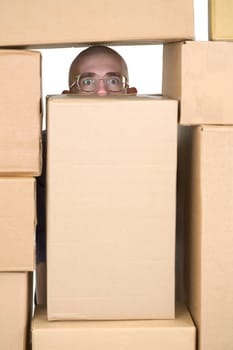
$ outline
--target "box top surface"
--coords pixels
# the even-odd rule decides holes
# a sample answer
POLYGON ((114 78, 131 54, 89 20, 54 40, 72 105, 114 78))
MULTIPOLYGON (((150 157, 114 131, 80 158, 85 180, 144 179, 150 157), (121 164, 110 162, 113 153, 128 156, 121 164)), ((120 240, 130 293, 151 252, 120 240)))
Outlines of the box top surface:
POLYGON ((186 41, 174 42, 167 43, 164 45, 168 46, 171 45, 175 46, 179 46, 183 48, 187 46, 189 49, 189 47, 193 48, 205 48, 210 47, 214 48, 225 47, 233 47, 233 42, 229 41, 192 41, 188 41, 184 40, 186 41))
POLYGON ((187 328, 194 328, 194 326, 190 315, 185 305, 179 303, 176 307, 176 318, 173 320, 136 320, 130 321, 126 320, 122 321, 68 321, 50 322, 47 320, 46 309, 43 307, 37 306, 34 318, 32 324, 32 331, 49 329, 53 330, 68 329, 70 328, 75 329, 101 329, 105 329, 138 328, 145 329, 166 327, 167 328, 174 328, 178 327, 187 328))
POLYGON ((156 102, 165 101, 173 103, 177 105, 179 101, 166 97, 167 96, 155 95, 122 95, 101 97, 95 96, 86 96, 75 94, 65 94, 63 95, 51 95, 47 96, 47 102, 50 103, 71 103, 75 102, 84 103, 99 103, 97 104, 106 103, 104 104, 109 103, 115 102, 119 103, 126 102, 150 102, 154 103, 156 100, 156 102))
POLYGON ((23 56, 21 55, 34 56, 39 56, 40 58, 41 54, 39 51, 28 50, 12 49, 0 49, 0 56, 3 55, 18 55, 23 56))

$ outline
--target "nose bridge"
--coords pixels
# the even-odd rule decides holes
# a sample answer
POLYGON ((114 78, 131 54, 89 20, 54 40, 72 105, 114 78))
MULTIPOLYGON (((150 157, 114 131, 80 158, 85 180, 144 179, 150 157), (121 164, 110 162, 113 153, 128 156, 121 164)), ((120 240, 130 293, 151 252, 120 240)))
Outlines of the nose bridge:
POLYGON ((106 84, 105 86, 105 81, 102 77, 100 80, 99 78, 98 85, 97 94, 100 95, 106 95, 107 93, 106 84))

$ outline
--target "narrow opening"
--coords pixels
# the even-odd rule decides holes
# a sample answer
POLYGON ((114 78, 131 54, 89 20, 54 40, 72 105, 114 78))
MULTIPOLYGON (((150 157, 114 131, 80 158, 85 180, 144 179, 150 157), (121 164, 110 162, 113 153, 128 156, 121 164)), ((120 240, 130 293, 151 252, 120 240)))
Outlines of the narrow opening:
MULTIPOLYGON (((136 46, 127 45, 123 46, 109 46, 120 54, 125 60, 127 64, 129 72, 129 79, 130 87, 136 87, 139 94, 161 94, 162 76, 162 59, 163 45, 138 45, 136 46)), ((83 46, 82 48, 46 49, 40 51, 42 55, 42 78, 43 100, 43 104, 45 104, 45 98, 48 95, 61 94, 64 90, 68 90, 68 74, 70 66, 73 60, 81 51, 85 49, 83 46)), ((44 122, 43 129, 45 126, 45 115, 44 118, 44 122)), ((45 105, 43 109, 45 112, 45 105)))

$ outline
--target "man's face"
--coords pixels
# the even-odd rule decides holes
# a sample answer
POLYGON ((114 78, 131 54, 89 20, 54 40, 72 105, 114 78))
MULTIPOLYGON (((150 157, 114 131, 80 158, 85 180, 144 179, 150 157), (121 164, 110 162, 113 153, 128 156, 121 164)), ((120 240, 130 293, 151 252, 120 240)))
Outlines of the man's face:
POLYGON ((126 92, 126 88, 122 89, 119 85, 122 76, 128 79, 127 72, 120 58, 114 55, 106 53, 99 53, 96 54, 84 56, 80 59, 72 73, 72 81, 73 83, 78 75, 81 89, 74 85, 71 89, 71 92, 74 92, 82 94, 94 94, 100 96, 106 96, 110 94, 121 94, 126 92), (96 91, 92 91, 92 83, 96 81, 95 90, 96 91))

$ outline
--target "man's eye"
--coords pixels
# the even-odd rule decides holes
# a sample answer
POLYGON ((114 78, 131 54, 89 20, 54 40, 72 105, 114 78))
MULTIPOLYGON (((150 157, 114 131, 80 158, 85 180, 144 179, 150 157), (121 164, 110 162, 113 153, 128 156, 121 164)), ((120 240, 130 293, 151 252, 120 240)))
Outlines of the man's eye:
POLYGON ((109 84, 112 85, 120 85, 121 84, 121 80, 119 78, 115 77, 108 79, 109 84))
POLYGON ((83 80, 82 83, 83 85, 87 85, 88 86, 94 84, 94 83, 93 79, 87 78, 83 80))

